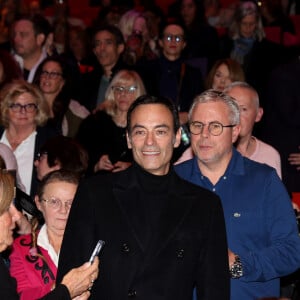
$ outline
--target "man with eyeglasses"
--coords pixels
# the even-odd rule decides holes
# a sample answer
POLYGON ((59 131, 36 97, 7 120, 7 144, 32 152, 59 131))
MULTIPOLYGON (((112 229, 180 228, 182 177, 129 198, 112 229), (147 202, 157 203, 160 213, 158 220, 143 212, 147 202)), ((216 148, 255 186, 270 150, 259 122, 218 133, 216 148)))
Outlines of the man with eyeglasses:
POLYGON ((179 24, 169 24, 162 30, 159 41, 159 44, 162 49, 161 57, 155 60, 147 62, 143 65, 138 66, 140 72, 146 86, 147 92, 152 95, 158 95, 166 97, 170 99, 175 103, 179 110, 181 124, 185 124, 187 121, 187 112, 191 104, 194 97, 198 94, 203 91, 203 84, 202 75, 200 70, 186 63, 182 53, 186 45, 184 29, 179 24))
POLYGON ((238 105, 229 95, 213 90, 208 90, 195 98, 194 102, 189 112, 189 125, 191 133, 191 144, 195 154, 194 158, 174 167, 177 173, 184 179, 215 192, 221 199, 223 206, 227 231, 228 247, 229 271, 231 275, 231 300, 250 300, 268 297, 279 297, 280 277, 291 273, 300 267, 300 240, 297 229, 296 220, 288 194, 275 169, 248 159, 242 156, 233 146, 240 133, 240 113, 238 105))

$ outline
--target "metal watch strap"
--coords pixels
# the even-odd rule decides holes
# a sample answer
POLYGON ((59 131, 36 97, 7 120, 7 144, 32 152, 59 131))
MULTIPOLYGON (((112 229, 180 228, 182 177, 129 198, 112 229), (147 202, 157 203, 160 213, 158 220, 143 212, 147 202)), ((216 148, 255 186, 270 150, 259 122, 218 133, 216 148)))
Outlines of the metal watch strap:
POLYGON ((238 255, 235 256, 235 260, 234 262, 231 266, 229 271, 232 279, 237 279, 243 276, 243 268, 242 263, 238 255))

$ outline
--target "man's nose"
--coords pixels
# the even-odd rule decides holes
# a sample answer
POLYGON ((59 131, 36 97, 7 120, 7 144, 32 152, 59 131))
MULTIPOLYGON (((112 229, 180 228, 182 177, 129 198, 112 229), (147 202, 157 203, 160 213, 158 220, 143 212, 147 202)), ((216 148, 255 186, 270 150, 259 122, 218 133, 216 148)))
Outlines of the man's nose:
POLYGON ((153 135, 153 133, 148 133, 146 137, 146 140, 145 141, 147 145, 152 145, 153 144, 155 139, 153 135))

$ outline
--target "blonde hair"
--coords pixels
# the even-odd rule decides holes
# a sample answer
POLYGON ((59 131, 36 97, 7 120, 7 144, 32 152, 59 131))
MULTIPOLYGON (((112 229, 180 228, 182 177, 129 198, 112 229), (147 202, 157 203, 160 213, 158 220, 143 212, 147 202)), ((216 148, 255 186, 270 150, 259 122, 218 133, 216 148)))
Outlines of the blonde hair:
POLYGON ((121 16, 118 26, 122 33, 125 41, 127 41, 128 36, 132 34, 133 26, 135 21, 138 17, 142 16, 141 13, 133 9, 128 11, 121 16))
POLYGON ((105 103, 105 109, 107 113, 113 117, 116 115, 117 109, 116 101, 114 95, 112 88, 114 86, 117 84, 122 85, 126 85, 129 81, 133 81, 135 86, 137 87, 136 94, 136 98, 137 98, 142 95, 146 94, 145 88, 142 80, 140 76, 135 71, 127 70, 121 70, 114 76, 106 91, 104 105, 105 103))
POLYGON ((49 117, 49 106, 42 93, 36 86, 27 82, 23 80, 17 80, 5 85, 1 91, 0 96, 1 119, 3 126, 7 128, 9 125, 10 119, 9 121, 8 114, 9 106, 14 103, 17 98, 21 95, 25 93, 29 93, 33 98, 37 107, 36 115, 35 118, 35 122, 37 126, 41 126, 45 124, 49 117))
POLYGON ((0 169, 0 216, 6 211, 7 211, 14 198, 15 192, 15 182, 13 177, 8 171, 0 169))

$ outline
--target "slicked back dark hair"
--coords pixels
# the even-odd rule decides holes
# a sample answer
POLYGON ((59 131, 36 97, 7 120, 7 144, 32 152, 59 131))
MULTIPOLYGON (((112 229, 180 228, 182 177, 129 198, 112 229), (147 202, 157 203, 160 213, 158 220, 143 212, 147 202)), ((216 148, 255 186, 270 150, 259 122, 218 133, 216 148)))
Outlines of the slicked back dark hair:
POLYGON ((130 135, 131 129, 131 115, 135 109, 141 105, 154 104, 160 104, 165 106, 171 113, 173 118, 174 131, 175 135, 180 127, 180 125, 178 111, 175 105, 172 101, 167 98, 163 97, 156 97, 148 95, 143 95, 139 97, 131 104, 131 105, 128 110, 127 115, 127 130, 130 135))
POLYGON ((93 42, 92 46, 95 47, 95 37, 97 33, 104 31, 106 31, 112 34, 115 38, 116 44, 118 45, 125 44, 125 41, 122 33, 118 27, 111 25, 102 25, 104 26, 97 27, 94 31, 93 38, 93 42))

